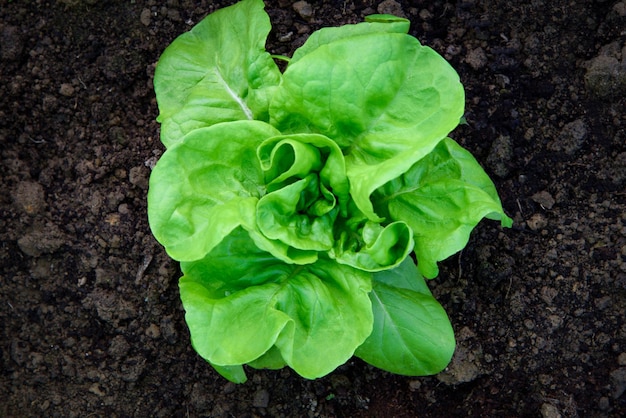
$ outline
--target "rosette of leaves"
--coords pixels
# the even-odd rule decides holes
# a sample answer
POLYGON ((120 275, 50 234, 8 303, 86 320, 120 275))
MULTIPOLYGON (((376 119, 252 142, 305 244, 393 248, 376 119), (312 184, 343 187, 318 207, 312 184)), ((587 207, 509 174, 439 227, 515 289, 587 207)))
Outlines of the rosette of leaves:
POLYGON ((172 43, 160 57, 154 79, 162 141, 167 148, 151 174, 147 213, 153 233, 171 257, 181 262, 182 276, 179 286, 194 349, 222 375, 235 383, 246 381, 243 365, 259 368, 290 367, 306 379, 324 376, 355 355, 375 366, 402 375, 436 374, 449 363, 455 347, 453 329, 444 310, 431 294, 424 279, 437 276, 437 263, 465 247, 474 226, 485 216, 510 227, 511 221, 504 213, 494 185, 472 156, 446 135, 457 126, 464 112, 464 90, 455 71, 435 52, 408 35, 409 21, 389 15, 373 15, 360 24, 318 30, 296 51, 282 74, 264 45, 271 26, 262 0, 246 0, 211 14, 172 43))

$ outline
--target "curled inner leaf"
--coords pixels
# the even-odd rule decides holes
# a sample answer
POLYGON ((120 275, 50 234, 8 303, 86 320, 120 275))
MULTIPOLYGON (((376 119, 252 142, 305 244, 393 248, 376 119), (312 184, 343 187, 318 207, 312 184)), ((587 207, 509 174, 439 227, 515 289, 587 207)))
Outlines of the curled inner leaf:
POLYGON ((264 196, 257 205, 257 223, 262 233, 270 239, 279 240, 295 248, 306 250, 327 251, 333 246, 333 235, 332 226, 336 218, 335 200, 331 193, 322 193, 323 185, 319 185, 319 178, 313 173, 303 179, 264 196))
POLYGON ((304 250, 327 251, 332 248, 334 240, 333 225, 338 215, 347 213, 347 206, 349 199, 349 186, 345 171, 345 163, 340 149, 333 141, 321 135, 311 134, 280 136, 267 139, 257 148, 257 154, 266 179, 268 193, 261 198, 257 206, 256 219, 259 229, 267 238, 280 241, 294 248, 304 250))
POLYGON ((414 244, 412 231, 406 223, 399 221, 385 226, 366 220, 362 223, 355 223, 353 218, 343 225, 339 233, 333 249, 329 252, 330 257, 342 264, 346 264, 363 270, 375 272, 392 268, 400 264, 412 250, 414 244))
POLYGON ((344 156, 340 148, 335 141, 325 136, 317 134, 291 134, 293 135, 278 136, 266 139, 258 148, 257 154, 268 184, 268 189, 273 190, 296 179, 301 179, 313 171, 319 173, 320 182, 337 197, 343 215, 346 216, 347 204, 350 198, 350 188, 347 176, 344 156))

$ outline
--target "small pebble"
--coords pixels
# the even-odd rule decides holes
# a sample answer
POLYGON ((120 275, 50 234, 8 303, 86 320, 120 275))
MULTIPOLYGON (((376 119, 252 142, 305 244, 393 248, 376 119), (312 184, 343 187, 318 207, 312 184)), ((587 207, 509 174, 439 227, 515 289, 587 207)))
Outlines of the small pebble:
POLYGON ((13 199, 17 207, 28 215, 33 215, 43 211, 46 205, 45 198, 45 193, 43 187, 38 183, 30 181, 21 181, 17 186, 13 194, 13 199))
POLYGON ((395 0, 385 0, 380 3, 378 7, 377 6, 378 13, 385 14, 389 14, 400 17, 406 17, 401 5, 395 0))
POLYGON ((544 403, 541 407, 541 416, 544 418, 561 418, 561 414, 558 410, 556 406, 553 405, 548 403, 544 403))
POLYGON ((531 218, 526 221, 527 226, 532 230, 535 231, 540 230, 544 228, 548 225, 548 221, 547 220, 542 214, 538 213, 532 215, 531 218))
POLYGON ((264 389, 260 389, 255 393, 253 401, 253 406, 256 407, 263 408, 267 408, 269 404, 269 393, 268 391, 264 389))
POLYGON ((155 339, 159 337, 160 337, 160 331, 159 327, 155 324, 150 324, 150 326, 146 329, 145 334, 149 337, 155 339))
POLYGON ((470 51, 469 51, 464 61, 471 66, 475 70, 479 70, 485 67, 488 62, 487 57, 484 51, 481 47, 479 47, 470 51))
POLYGON ((73 86, 71 84, 67 83, 62 83, 59 89, 59 94, 64 95, 62 96, 70 97, 74 95, 75 90, 73 86))
POLYGON ((610 377, 611 385, 613 389, 613 398, 618 399, 626 390, 626 367, 620 367, 610 373, 610 377))
POLYGON ((409 382, 409 388, 412 392, 417 390, 420 389, 421 385, 421 382, 418 380, 413 380, 409 382))
POLYGON ((101 397, 105 395, 105 394, 100 387, 98 383, 94 383, 90 386, 89 391, 90 392, 101 397))
POLYGON ((555 200, 549 192, 545 191, 540 191, 542 192, 535 193, 531 198, 532 200, 542 206, 542 208, 549 210, 554 206, 555 202, 555 200))
POLYGON ((601 397, 599 401, 598 402, 598 408, 602 411, 607 411, 610 407, 610 402, 608 397, 601 397))
POLYGON ((149 9, 145 8, 144 8, 141 13, 140 16, 140 22, 145 26, 149 26, 151 22, 151 13, 149 9))
POLYGON ((304 1, 296 1, 292 6, 295 11, 304 19, 306 20, 310 19, 313 15, 313 10, 311 6, 308 2, 304 1))
POLYGON ((236 387, 235 383, 232 382, 228 382, 223 386, 223 390, 222 388, 224 394, 229 394, 234 392, 236 388, 236 387))

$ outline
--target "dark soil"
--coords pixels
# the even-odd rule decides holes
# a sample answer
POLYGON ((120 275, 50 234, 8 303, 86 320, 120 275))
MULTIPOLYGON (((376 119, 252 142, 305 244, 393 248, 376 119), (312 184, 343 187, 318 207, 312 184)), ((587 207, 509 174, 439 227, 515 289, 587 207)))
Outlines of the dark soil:
POLYGON ((0 0, 0 304, 0 417, 251 417, 255 416, 312 417, 442 417, 465 416, 497 417, 540 416, 546 417, 626 417, 626 1, 588 0, 415 0, 309 1, 312 13, 285 0, 266 1, 274 26, 267 48, 275 54, 289 54, 317 28, 361 21, 364 16, 378 11, 402 14, 412 20, 412 34, 444 55, 458 71, 467 90, 467 125, 456 130, 452 136, 473 153, 495 180, 507 212, 516 219, 514 229, 503 230, 494 222, 481 222, 465 251, 443 263, 441 275, 429 284, 448 312, 458 336, 458 350, 450 367, 438 376, 418 378, 396 376, 376 370, 355 359, 323 379, 308 382, 290 371, 249 371, 249 383, 237 386, 219 377, 191 348, 177 289, 178 269, 151 236, 146 218, 146 193, 150 168, 164 150, 158 139, 157 110, 150 79, 160 53, 175 38, 208 13, 234 1, 180 0, 0 0))

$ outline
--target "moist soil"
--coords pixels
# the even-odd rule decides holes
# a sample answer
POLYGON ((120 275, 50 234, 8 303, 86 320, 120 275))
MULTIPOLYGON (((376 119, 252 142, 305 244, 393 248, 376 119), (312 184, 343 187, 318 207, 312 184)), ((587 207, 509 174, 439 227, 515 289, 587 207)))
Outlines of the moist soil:
POLYGON ((496 222, 484 221, 476 228, 466 249, 442 263, 441 275, 428 283, 449 314, 459 343, 451 366, 435 377, 403 377, 382 372, 354 358, 326 377, 311 382, 286 369, 279 371, 249 370, 249 382, 238 386, 222 379, 192 350, 177 287, 179 268, 152 237, 146 219, 146 196, 150 171, 162 152, 151 76, 163 48, 207 14, 234 1, 178 0, 0 0, 0 416, 7 417, 522 417, 626 417, 626 35, 626 1, 586 0, 439 0, 265 1, 274 26, 267 45, 271 53, 289 55, 317 28, 359 22, 366 15, 382 11, 411 19, 411 34, 443 55, 456 68, 466 88, 466 123, 451 135, 476 156, 495 182, 515 227, 503 230, 496 222))

